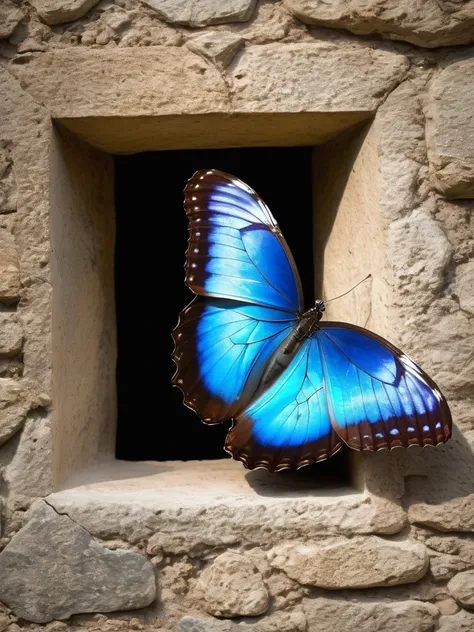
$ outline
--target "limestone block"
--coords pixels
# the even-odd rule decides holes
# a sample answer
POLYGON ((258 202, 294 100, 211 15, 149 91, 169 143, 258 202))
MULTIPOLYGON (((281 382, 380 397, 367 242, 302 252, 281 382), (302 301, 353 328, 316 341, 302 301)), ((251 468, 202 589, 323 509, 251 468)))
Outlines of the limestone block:
POLYGON ((215 620, 200 618, 192 616, 186 616, 181 619, 178 625, 179 632, 241 632, 245 630, 249 632, 307 632, 306 621, 302 612, 276 612, 257 621, 241 623, 237 623, 227 620, 215 620))
POLYGON ((10 37, 23 16, 23 12, 9 0, 3 0, 0 4, 0 39, 6 39, 10 37))
POLYGON ((284 0, 284 5, 298 18, 308 24, 315 24, 339 29, 343 28, 357 34, 379 33, 391 39, 408 41, 419 46, 431 48, 440 46, 465 44, 474 40, 474 2, 470 0, 449 5, 432 0, 426 0, 419 4, 410 0, 333 0, 329 2, 322 0, 284 0))
POLYGON ((430 556, 430 568, 431 574, 436 581, 444 581, 448 580, 461 571, 471 568, 473 565, 461 559, 455 555, 440 554, 436 555, 430 556))
POLYGON ((2 445, 22 427, 25 421, 28 411, 32 405, 32 400, 27 388, 22 380, 18 380, 6 378, 0 378, 0 445, 2 445))
POLYGON ((222 617, 257 616, 267 611, 269 604, 269 596, 261 574, 251 561, 244 556, 231 552, 226 552, 216 558, 202 573, 199 580, 199 587, 203 593, 205 610, 211 614, 222 617))
POLYGON ((420 502, 416 502, 411 505, 408 510, 408 517, 410 522, 438 530, 448 532, 474 532, 474 493, 464 497, 455 499, 437 504, 431 504, 420 502))
POLYGON ((30 621, 41 623, 70 617, 73 613, 107 612, 140 608, 149 605, 156 597, 155 575, 152 564, 143 556, 134 552, 121 550, 111 551, 98 544, 85 530, 76 524, 67 516, 59 515, 42 500, 34 506, 29 522, 12 539, 0 555, 0 599, 10 607, 16 615, 30 621))
POLYGON ((219 71, 185 48, 157 46, 151 47, 101 49, 73 48, 57 50, 49 53, 33 54, 21 64, 14 64, 9 68, 18 78, 25 90, 44 104, 54 117, 152 116, 215 112, 227 109, 226 87, 219 71))
POLYGON ((85 15, 99 0, 30 0, 31 4, 35 7, 41 17, 47 24, 52 25, 73 21, 85 15))
POLYGON ((438 609, 430 603, 423 603, 419 601, 412 601, 385 603, 357 601, 348 601, 341 599, 317 598, 312 600, 308 599, 304 601, 304 611, 306 615, 308 624, 308 631, 315 632, 326 632, 331 629, 340 632, 385 632, 432 632, 438 615, 438 609))
POLYGON ((474 259, 466 263, 461 264, 456 267, 453 289, 458 298, 460 307, 464 310, 474 314, 474 294, 473 290, 474 286, 474 259))
POLYGON ((408 70, 409 62, 404 56, 367 48, 357 48, 325 42, 298 44, 271 44, 246 48, 232 66, 233 85, 232 89, 234 109, 245 112, 252 111, 273 112, 296 111, 374 111, 388 92, 400 82, 408 70))
POLYGON ((13 355, 19 352, 21 349, 23 341, 23 337, 22 330, 15 313, 7 312, 0 312, 0 354, 9 355, 13 355))
POLYGON ((465 611, 462 611, 452 616, 442 616, 439 621, 439 625, 437 628, 437 632, 472 632, 474 629, 474 615, 465 611))
POLYGON ((432 536, 426 540, 426 545, 433 550, 455 556, 459 559, 474 565, 474 541, 468 536, 457 537, 447 536, 432 536))
POLYGON ((283 570, 291 578, 301 583, 328 589, 361 588, 377 586, 386 586, 416 582, 424 576, 428 568, 428 558, 425 546, 417 541, 388 541, 375 536, 369 537, 355 537, 351 539, 336 539, 325 542, 311 544, 297 543, 285 543, 276 547, 270 554, 270 561, 273 567, 283 570))
POLYGON ((10 301, 19 299, 20 289, 20 280, 18 254, 13 236, 6 229, 0 229, 0 301, 10 301))
MULTIPOLYGON (((11 212, 16 210, 17 204, 17 192, 14 172, 12 152, 11 143, 0 140, 0 213, 11 212)), ((1 15, 0 17, 0 24, 1 22, 1 15)))
POLYGON ((432 83, 427 110, 427 139, 431 173, 434 184, 441 193, 451 198, 474 198, 474 117, 472 111, 472 95, 474 91, 474 60, 468 59, 451 64, 442 70, 432 83))
POLYGON ((196 2, 193 0, 144 0, 150 7, 154 9, 161 18, 168 22, 187 25, 193 27, 232 22, 244 22, 250 19, 255 7, 256 0, 228 0, 221 2, 214 0, 200 0, 196 2))
POLYGON ((187 45, 190 50, 211 60, 223 68, 228 66, 243 43, 243 38, 238 35, 232 33, 220 31, 212 31, 214 32, 205 33, 189 40, 187 45))
POLYGON ((459 573, 448 582, 448 590, 452 597, 464 608, 474 608, 474 570, 471 570, 459 573))

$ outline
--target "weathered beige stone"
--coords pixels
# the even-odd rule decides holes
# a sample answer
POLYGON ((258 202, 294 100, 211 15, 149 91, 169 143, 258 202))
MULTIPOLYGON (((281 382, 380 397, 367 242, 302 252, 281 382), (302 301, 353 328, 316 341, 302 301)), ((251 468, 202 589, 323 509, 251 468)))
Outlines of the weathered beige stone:
POLYGON ((15 179, 11 143, 0 140, 0 213, 8 213, 16 210, 17 204, 17 192, 15 179))
POLYGON ((251 16, 255 7, 256 0, 227 0, 224 2, 217 2, 214 0, 200 0, 198 3, 193 0, 144 0, 149 6, 155 10, 160 17, 168 22, 180 24, 184 24, 188 26, 196 27, 229 22, 240 22, 247 21, 251 16))
POLYGON ((358 48, 318 42, 309 44, 271 44, 246 48, 232 66, 233 83, 232 88, 233 105, 236 110, 245 112, 256 111, 266 112, 336 110, 375 110, 385 97, 404 77, 409 67, 409 62, 404 56, 366 48, 358 48), (370 74, 365 71, 370 66, 370 74))
POLYGON ((430 548, 436 551, 454 556, 461 560, 474 565, 474 541, 468 536, 459 536, 455 537, 449 536, 431 536, 426 541, 426 545, 430 548))
POLYGON ((432 83, 427 110, 427 136, 431 174, 435 185, 441 193, 451 198, 474 198, 474 118, 472 114, 472 94, 474 90, 474 60, 468 59, 450 64, 442 70, 432 83))
POLYGON ((380 603, 372 601, 367 602, 363 600, 358 601, 341 599, 317 598, 304 600, 304 611, 306 615, 308 624, 308 631, 315 632, 325 632, 329 629, 334 629, 338 632, 354 632, 354 628, 359 632, 432 632, 438 615, 438 609, 430 603, 423 603, 419 601, 407 601, 387 603, 380 603))
POLYGON ((261 575, 251 560, 242 555, 231 552, 226 552, 216 558, 202 573, 199 579, 199 588, 203 594, 205 610, 209 613, 221 617, 254 616, 262 615, 269 607, 269 595, 261 575))
POLYGON ((474 608, 474 570, 468 570, 470 571, 460 572, 448 582, 448 590, 452 597, 464 608, 474 608))
POLYGON ((440 46, 465 44, 474 40, 474 4, 471 0, 446 6, 433 0, 426 0, 420 5, 409 0, 335 0, 328 2, 321 0, 284 0, 285 6, 298 18, 308 24, 313 24, 340 29, 346 29, 357 34, 379 33, 391 39, 404 40, 420 46, 431 48, 440 46))
POLYGON ((27 386, 23 381, 5 378, 0 378, 0 447, 22 427, 26 419, 27 414, 32 405, 32 397, 28 390, 27 386))
POLYGON ((0 301, 13 301, 18 299, 20 294, 20 276, 18 255, 18 251, 12 235, 6 229, 0 229, 0 301))
POLYGON ((436 581, 444 581, 448 580, 461 571, 471 568, 473 565, 465 561, 454 555, 441 554, 439 555, 434 555, 430 556, 430 570, 431 574, 436 581))
POLYGON ((31 4, 35 7, 42 19, 49 25, 54 25, 72 21, 84 16, 99 0, 31 0, 31 4))
POLYGON ((439 625, 436 632, 472 632, 474 629, 474 615, 465 611, 461 611, 453 616, 442 616, 439 621, 439 625))
POLYGON ((408 510, 408 517, 411 523, 421 525, 441 531, 450 532, 474 532, 474 493, 461 498, 457 498, 440 504, 415 503, 410 506, 408 510))
POLYGON ((458 297, 460 307, 464 310, 474 315, 474 293, 472 290, 474 287, 474 260, 457 266, 455 274, 456 274, 453 289, 458 297))
POLYGON ((308 488, 290 477, 280 478, 258 471, 248 475, 239 462, 219 461, 157 464, 109 463, 88 470, 70 480, 69 489, 51 495, 48 500, 59 512, 66 513, 95 536, 106 538, 112 533, 124 540, 134 543, 152 538, 153 551, 160 547, 165 553, 195 555, 201 552, 242 542, 259 546, 277 544, 283 540, 311 539, 332 534, 348 535, 377 533, 390 534, 402 530, 406 524, 405 512, 400 507, 381 504, 369 495, 342 488, 334 495, 321 490, 308 488))
POLYGON ((262 618, 253 622, 237 623, 230 621, 217 621, 214 619, 207 619, 191 616, 186 616, 179 621, 178 628, 179 632, 238 632, 243 629, 252 632, 307 632, 306 621, 303 612, 276 612, 266 617, 262 618))
POLYGON ((10 37, 23 17, 23 12, 14 4, 9 0, 2 0, 0 7, 0 39, 5 39, 10 37))
POLYGON ((223 68, 228 66, 243 43, 243 38, 232 33, 224 32, 210 32, 198 36, 191 39, 187 42, 187 46, 191 51, 201 55, 213 61, 223 68))
POLYGON ((0 312, 0 354, 9 355, 13 355, 17 353, 21 350, 23 341, 23 333, 16 314, 11 312, 0 312))
POLYGON ((155 575, 152 564, 142 555, 129 551, 111 551, 101 546, 83 529, 66 516, 60 516, 42 500, 35 506, 29 521, 0 554, 0 598, 19 616, 29 621, 44 623, 57 618, 67 618, 76 613, 135 609, 149 605, 156 597, 155 575))
POLYGON ((272 566, 282 570, 298 582, 328 589, 361 588, 393 585, 416 582, 424 576, 428 568, 428 558, 425 546, 417 541, 388 541, 377 537, 372 536, 347 539, 338 539, 316 543, 286 543, 276 547, 270 554, 272 566))
POLYGON ((89 50, 84 48, 62 49, 38 55, 32 54, 27 60, 22 58, 23 63, 11 65, 10 69, 18 78, 24 89, 47 107, 53 117, 71 117, 152 116, 215 112, 227 109, 226 87, 219 71, 185 48, 158 46, 154 47, 140 47, 132 51, 126 48, 89 50))

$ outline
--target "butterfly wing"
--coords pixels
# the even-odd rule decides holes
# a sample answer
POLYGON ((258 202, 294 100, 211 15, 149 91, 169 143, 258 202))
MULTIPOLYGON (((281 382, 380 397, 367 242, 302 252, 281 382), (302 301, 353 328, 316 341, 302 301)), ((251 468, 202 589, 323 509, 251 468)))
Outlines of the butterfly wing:
POLYGON ((172 382, 183 391, 185 404, 192 409, 208 423, 214 423, 232 417, 253 394, 268 359, 294 326, 295 316, 289 313, 261 306, 220 299, 203 299, 198 297, 181 313, 179 323, 173 334, 175 349, 173 356, 177 369, 172 382))
POLYGON ((242 460, 249 469, 260 467, 273 471, 277 471, 288 468, 297 468, 326 459, 337 451, 343 444, 331 426, 324 390, 322 365, 319 347, 316 339, 308 338, 294 356, 286 369, 269 388, 236 417, 226 440, 226 449, 237 459, 242 460))
POLYGON ((323 373, 330 417, 335 430, 348 446, 357 450, 374 451, 386 448, 433 445, 446 442, 451 435, 452 420, 447 402, 432 379, 406 355, 384 339, 364 329, 343 323, 328 322, 320 325, 320 329, 315 333, 321 352, 323 373))
POLYGON ((289 249, 269 209, 252 189, 235 177, 216 170, 195 172, 185 188, 185 207, 189 222, 189 243, 186 259, 186 283, 199 297, 181 313, 178 326, 173 333, 175 348, 173 357, 178 368, 172 382, 183 391, 185 404, 192 408, 206 423, 215 423, 231 417, 244 408, 253 394, 269 358, 294 325, 303 303, 300 279, 289 249))
POLYGON ((294 312, 303 309, 301 282, 290 251, 269 209, 253 190, 237 178, 216 170, 203 170, 195 173, 185 188, 185 208, 189 221, 189 244, 186 260, 186 282, 192 291, 199 295, 234 300, 294 312))

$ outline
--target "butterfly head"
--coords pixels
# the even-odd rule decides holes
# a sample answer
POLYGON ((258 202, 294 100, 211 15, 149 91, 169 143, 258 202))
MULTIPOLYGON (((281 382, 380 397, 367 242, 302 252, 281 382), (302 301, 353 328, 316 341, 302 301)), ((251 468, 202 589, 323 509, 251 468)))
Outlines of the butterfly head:
POLYGON ((316 314, 318 317, 318 321, 321 319, 325 311, 325 302, 322 300, 316 300, 314 310, 316 314))

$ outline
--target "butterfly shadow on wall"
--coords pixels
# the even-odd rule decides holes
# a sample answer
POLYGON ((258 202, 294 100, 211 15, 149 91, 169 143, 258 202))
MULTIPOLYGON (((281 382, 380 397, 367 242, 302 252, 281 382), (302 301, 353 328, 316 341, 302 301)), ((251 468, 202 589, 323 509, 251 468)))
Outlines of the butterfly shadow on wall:
POLYGON ((300 279, 293 258, 279 227, 266 205, 252 189, 235 177, 216 170, 203 170, 195 173, 185 188, 185 207, 189 222, 189 242, 186 260, 186 284, 197 296, 183 311, 173 335, 175 346, 173 357, 177 368, 172 382, 184 393, 184 403, 210 425, 230 418, 233 423, 224 448, 249 469, 263 468, 272 472, 299 468, 326 460, 346 445, 356 451, 375 452, 399 447, 432 446, 446 442, 451 436, 451 415, 445 399, 431 378, 401 351, 376 334, 351 324, 322 320, 325 308, 323 300, 316 301, 315 306, 305 312, 300 279))

